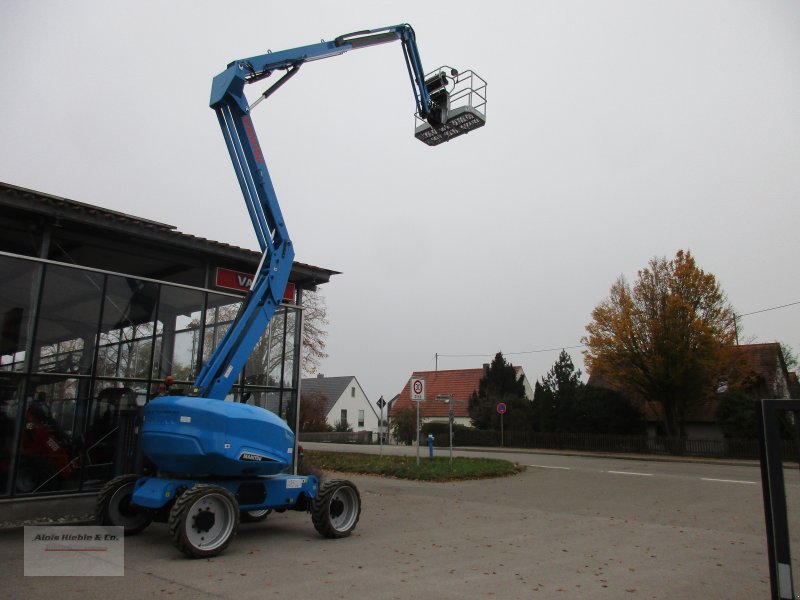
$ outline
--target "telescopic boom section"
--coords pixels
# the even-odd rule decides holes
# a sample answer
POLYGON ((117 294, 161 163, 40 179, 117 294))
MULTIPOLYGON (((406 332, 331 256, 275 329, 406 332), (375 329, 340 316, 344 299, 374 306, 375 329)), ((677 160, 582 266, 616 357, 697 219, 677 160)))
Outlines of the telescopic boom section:
POLYGON ((294 252, 250 115, 253 106, 273 93, 291 78, 304 63, 340 55, 350 50, 396 41, 401 41, 415 97, 418 118, 427 119, 431 113, 431 97, 427 88, 413 29, 406 24, 358 32, 339 36, 335 40, 235 61, 213 80, 210 105, 216 112, 263 256, 248 296, 235 321, 201 370, 195 383, 193 395, 219 399, 224 399, 240 374, 249 356, 282 300, 291 270, 294 252), (276 71, 286 72, 250 106, 244 94, 245 85, 267 78, 276 71))

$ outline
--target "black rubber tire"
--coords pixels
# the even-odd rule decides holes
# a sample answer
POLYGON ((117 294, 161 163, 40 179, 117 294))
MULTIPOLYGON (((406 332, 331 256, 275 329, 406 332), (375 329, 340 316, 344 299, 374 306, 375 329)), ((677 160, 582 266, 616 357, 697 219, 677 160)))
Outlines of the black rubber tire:
POLYGON ((359 492, 353 483, 345 480, 333 480, 323 484, 313 502, 312 509, 312 521, 317 531, 323 536, 329 538, 341 538, 349 536, 355 528, 361 514, 361 501, 359 492))
POLYGON ((264 509, 260 510, 244 510, 240 511, 240 523, 254 523, 263 522, 269 515, 272 511, 272 509, 264 509))
POLYGON ((141 476, 134 474, 126 474, 110 480, 98 493, 95 509, 96 520, 102 525, 109 526, 122 526, 126 537, 141 533, 152 521, 152 517, 147 511, 137 508, 131 504, 135 483, 141 476))
POLYGON ((169 532, 174 544, 182 553, 192 558, 206 558, 215 556, 227 548, 239 529, 240 513, 236 499, 228 490, 219 486, 204 484, 195 484, 192 488, 183 493, 175 502, 169 514, 169 532), (203 519, 202 523, 198 522, 198 518, 203 519))

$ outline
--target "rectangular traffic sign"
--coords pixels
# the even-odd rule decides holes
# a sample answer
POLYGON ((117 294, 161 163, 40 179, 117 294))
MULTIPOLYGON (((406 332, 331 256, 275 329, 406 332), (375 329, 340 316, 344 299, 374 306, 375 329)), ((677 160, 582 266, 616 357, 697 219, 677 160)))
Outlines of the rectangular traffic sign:
POLYGON ((410 397, 412 401, 420 402, 425 400, 425 380, 420 378, 410 378, 410 397))

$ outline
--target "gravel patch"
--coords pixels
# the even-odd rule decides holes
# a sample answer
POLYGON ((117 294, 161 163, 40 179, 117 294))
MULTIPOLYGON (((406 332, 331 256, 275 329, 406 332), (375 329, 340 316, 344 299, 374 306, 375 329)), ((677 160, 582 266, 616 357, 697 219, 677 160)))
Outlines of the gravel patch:
POLYGON ((45 517, 23 520, 18 520, 0 521, 0 530, 10 530, 22 528, 26 526, 68 525, 71 524, 88 524, 96 522, 94 514, 85 514, 83 515, 65 515, 57 518, 45 517))

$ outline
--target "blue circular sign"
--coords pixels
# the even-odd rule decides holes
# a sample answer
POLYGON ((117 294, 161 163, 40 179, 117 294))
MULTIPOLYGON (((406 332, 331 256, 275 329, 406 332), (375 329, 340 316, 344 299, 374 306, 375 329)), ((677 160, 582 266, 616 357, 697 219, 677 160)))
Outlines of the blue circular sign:
POLYGON ((507 411, 507 406, 505 403, 501 402, 497 404, 497 412, 502 415, 506 413, 507 411))

